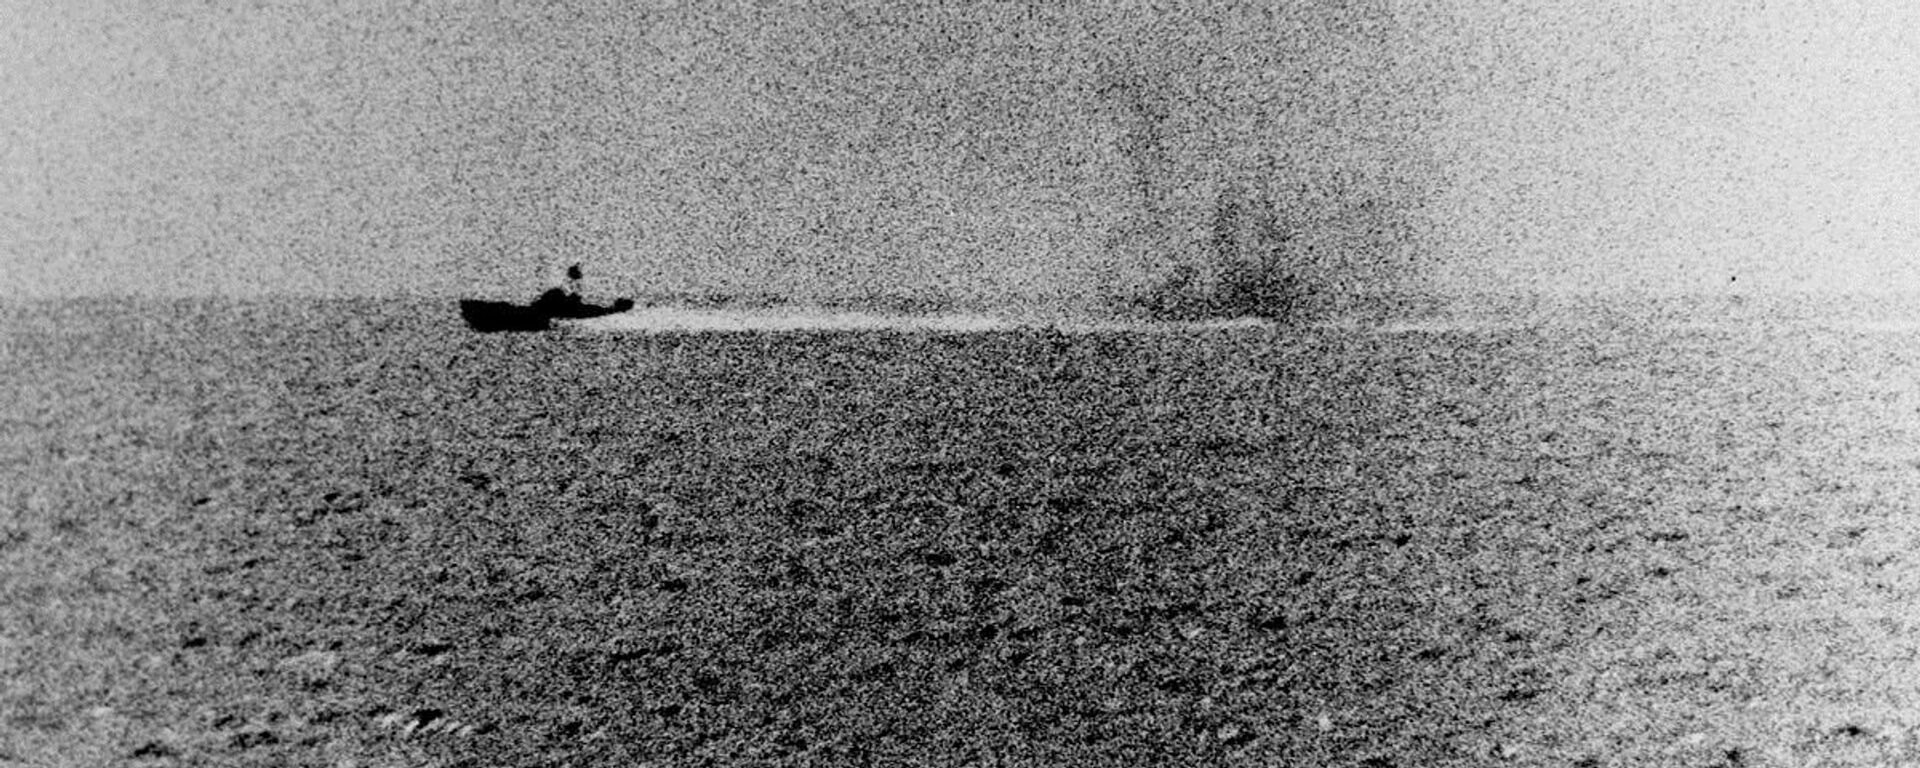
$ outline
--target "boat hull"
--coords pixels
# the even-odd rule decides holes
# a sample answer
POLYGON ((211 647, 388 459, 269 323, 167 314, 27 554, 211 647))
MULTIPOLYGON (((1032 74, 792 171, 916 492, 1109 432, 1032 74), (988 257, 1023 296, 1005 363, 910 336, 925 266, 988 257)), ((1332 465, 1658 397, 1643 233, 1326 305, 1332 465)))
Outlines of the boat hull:
POLYGON ((471 329, 481 333, 504 332, 538 332, 552 329, 555 318, 583 319, 625 312, 633 307, 631 299, 622 299, 607 307, 575 303, 563 306, 523 305, 504 302, 467 299, 459 301, 462 317, 471 329))
POLYGON ((500 332, 533 332, 549 330, 552 326, 550 316, 526 306, 504 302, 473 300, 461 300, 460 305, 462 317, 472 330, 483 333, 500 332))

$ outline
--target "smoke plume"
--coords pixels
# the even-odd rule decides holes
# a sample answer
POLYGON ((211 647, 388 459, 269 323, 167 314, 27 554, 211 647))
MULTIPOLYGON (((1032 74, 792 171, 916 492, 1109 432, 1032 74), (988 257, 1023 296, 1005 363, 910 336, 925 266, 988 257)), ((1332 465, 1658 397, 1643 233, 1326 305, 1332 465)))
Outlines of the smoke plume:
POLYGON ((1401 31, 1384 8, 1361 2, 1352 6, 1135 22, 1113 21, 1116 36, 1139 35, 1142 45, 1109 48, 1092 91, 1116 131, 1112 146, 1130 177, 1131 206, 1107 239, 1110 253, 1136 279, 1110 287, 1111 304, 1156 319, 1258 317, 1282 322, 1300 320, 1361 294, 1392 291, 1412 273, 1425 154, 1418 149, 1419 116, 1428 109, 1395 53, 1401 31))

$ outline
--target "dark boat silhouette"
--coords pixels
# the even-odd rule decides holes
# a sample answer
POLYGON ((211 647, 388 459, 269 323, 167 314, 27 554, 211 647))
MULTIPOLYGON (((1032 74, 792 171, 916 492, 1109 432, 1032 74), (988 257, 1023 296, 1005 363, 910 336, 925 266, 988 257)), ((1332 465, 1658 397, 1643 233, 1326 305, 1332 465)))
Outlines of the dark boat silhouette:
POLYGON ((631 299, 621 298, 608 307, 584 303, 577 296, 552 288, 529 306, 507 302, 464 299, 460 301, 461 314, 469 327, 478 332, 532 332, 551 330, 554 319, 580 319, 598 317, 628 311, 635 305, 631 299))

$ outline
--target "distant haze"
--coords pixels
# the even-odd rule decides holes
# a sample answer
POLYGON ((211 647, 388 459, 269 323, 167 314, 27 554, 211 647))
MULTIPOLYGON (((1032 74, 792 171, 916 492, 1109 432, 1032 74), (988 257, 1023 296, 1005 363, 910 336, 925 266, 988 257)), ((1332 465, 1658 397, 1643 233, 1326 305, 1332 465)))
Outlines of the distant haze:
POLYGON ((1909 132, 1920 123, 1920 11, 1897 3, 1408 2, 1195 4, 849 3, 327 3, 177 4, 84 0, 12 5, 0 46, 0 297, 102 294, 529 295, 557 264, 584 262, 596 291, 772 292, 802 297, 901 292, 988 299, 1121 292, 1200 254, 1221 191, 1244 186, 1269 195, 1304 249, 1301 269, 1328 291, 1710 291, 1916 288, 1920 152, 1909 132))

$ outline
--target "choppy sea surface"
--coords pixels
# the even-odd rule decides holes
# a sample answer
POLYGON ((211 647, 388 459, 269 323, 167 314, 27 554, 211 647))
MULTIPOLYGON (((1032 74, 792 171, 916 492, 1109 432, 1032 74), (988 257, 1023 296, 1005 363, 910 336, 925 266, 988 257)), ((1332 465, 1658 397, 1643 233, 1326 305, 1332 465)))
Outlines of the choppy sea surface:
POLYGON ((1920 494, 1920 302, 1802 297, 1757 300, 1487 300, 1385 305, 1297 326, 807 316, 650 314, 541 334, 474 335, 450 304, 396 309, 371 301, 101 301, 11 303, 0 317, 0 632, 17 685, 0 694, 19 760, 78 738, 112 756, 147 747, 186 756, 250 749, 386 755, 375 724, 350 745, 341 724, 431 713, 492 726, 463 749, 504 763, 631 756, 808 761, 944 754, 1061 759, 1428 761, 1689 757, 1787 763, 1845 748, 1898 757, 1920 745, 1920 639, 1906 617, 1920 594, 1920 528, 1908 519, 1920 494), (236 689, 293 714, 205 716, 236 689), (284 671, 315 653, 323 673, 284 671))

